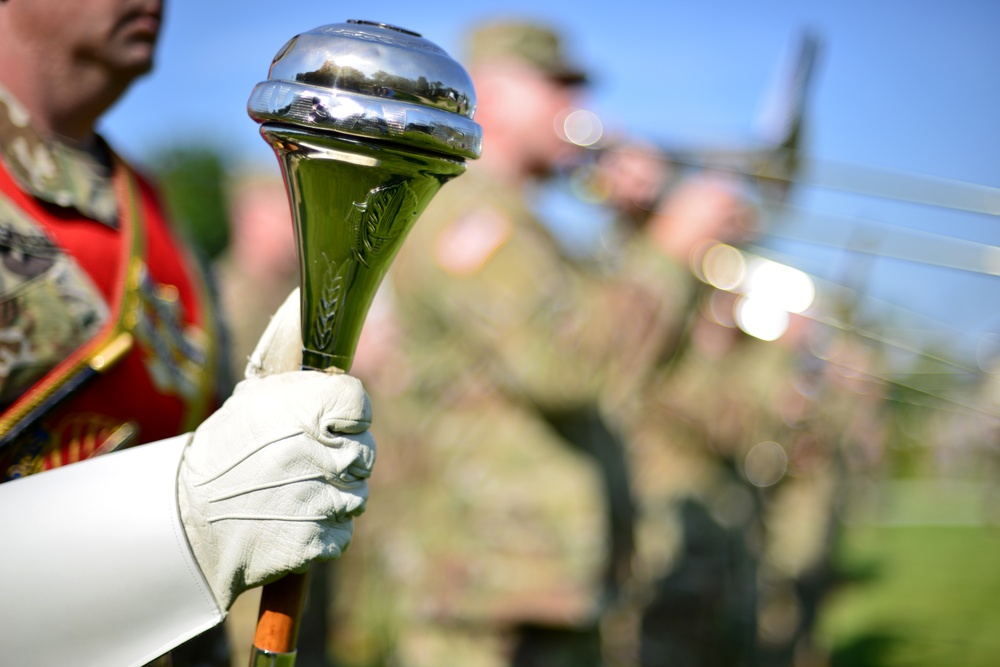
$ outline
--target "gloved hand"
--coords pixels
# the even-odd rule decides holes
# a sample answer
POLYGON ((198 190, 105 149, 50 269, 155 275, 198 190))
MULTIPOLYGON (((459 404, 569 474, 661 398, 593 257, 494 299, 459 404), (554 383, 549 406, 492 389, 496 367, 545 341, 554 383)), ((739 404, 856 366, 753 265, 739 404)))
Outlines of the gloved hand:
MULTIPOLYGON (((369 431, 370 404, 359 380, 342 373, 330 374, 313 371, 295 371, 266 376, 249 373, 222 407, 198 427, 186 448, 178 475, 178 495, 182 519, 192 549, 222 609, 228 609, 237 596, 245 590, 277 579, 291 571, 304 571, 311 560, 337 558, 349 544, 353 529, 352 517, 363 513, 367 496, 367 483, 375 458, 375 443, 369 431)), ((288 323, 290 318, 298 319, 297 294, 292 295, 273 320, 252 358, 289 358, 287 350, 270 349, 277 345, 301 345, 296 327, 288 323), (274 334, 294 328, 294 341, 274 334)))

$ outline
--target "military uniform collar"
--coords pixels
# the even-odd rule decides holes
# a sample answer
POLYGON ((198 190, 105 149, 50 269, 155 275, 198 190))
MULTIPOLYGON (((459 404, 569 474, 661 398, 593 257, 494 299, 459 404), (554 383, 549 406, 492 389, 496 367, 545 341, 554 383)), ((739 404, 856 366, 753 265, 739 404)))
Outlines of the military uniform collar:
POLYGON ((118 212, 114 189, 111 182, 110 150, 102 138, 97 137, 98 145, 92 152, 59 140, 45 137, 32 127, 29 114, 10 92, 0 85, 0 158, 12 176, 24 190, 42 200, 64 208, 73 208, 84 215, 113 227, 117 226, 118 212))

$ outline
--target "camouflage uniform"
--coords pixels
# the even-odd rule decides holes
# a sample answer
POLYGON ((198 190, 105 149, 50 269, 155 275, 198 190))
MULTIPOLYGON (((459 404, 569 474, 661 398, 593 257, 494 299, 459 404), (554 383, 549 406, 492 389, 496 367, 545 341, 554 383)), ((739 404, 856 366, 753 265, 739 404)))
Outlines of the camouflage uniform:
POLYGON ((342 625, 338 645, 360 665, 366 649, 375 661, 388 643, 403 665, 426 665, 585 664, 598 664, 600 650, 597 624, 631 552, 630 497, 620 440, 598 406, 603 396, 627 393, 629 382, 659 353, 670 308, 646 286, 646 273, 600 281, 572 269, 518 192, 491 182, 473 165, 460 184, 446 186, 419 220, 390 271, 405 356, 392 365, 401 381, 392 396, 369 390, 379 414, 380 471, 367 519, 359 524, 351 552, 336 566, 353 587, 344 620, 365 626, 352 634, 342 625), (365 584, 358 572, 371 575, 365 584), (626 502, 611 500, 624 493, 626 502))

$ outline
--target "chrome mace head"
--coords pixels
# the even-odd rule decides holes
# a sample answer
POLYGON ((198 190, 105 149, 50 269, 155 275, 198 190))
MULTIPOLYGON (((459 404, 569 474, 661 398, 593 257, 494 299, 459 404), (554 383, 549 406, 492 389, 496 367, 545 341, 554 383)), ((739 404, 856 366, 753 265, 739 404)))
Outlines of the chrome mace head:
POLYGON ((442 184, 465 171, 465 159, 478 157, 481 150, 481 129, 472 119, 476 104, 474 89, 466 70, 437 46, 413 32, 380 23, 352 21, 317 28, 292 38, 274 57, 267 80, 254 87, 247 110, 277 155, 288 192, 299 253, 304 368, 349 370, 365 317, 381 281, 410 228, 442 184))
POLYGON ((293 37, 274 57, 267 80, 256 85, 248 103, 248 112, 255 121, 286 123, 310 130, 340 133, 361 139, 388 142, 458 158, 478 158, 481 150, 481 129, 472 119, 476 106, 475 90, 466 70, 438 46, 411 31, 382 23, 350 20, 345 23, 322 26, 293 37))

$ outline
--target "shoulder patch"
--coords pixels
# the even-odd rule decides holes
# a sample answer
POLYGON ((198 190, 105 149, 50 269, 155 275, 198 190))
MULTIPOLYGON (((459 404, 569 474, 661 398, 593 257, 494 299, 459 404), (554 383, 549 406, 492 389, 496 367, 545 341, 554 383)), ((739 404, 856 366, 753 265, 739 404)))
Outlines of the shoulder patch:
POLYGON ((471 275, 480 270, 485 264, 509 239, 513 230, 513 224, 510 219, 498 210, 491 208, 481 208, 459 217, 440 231, 435 239, 433 250, 435 261, 443 270, 456 275, 471 275))

